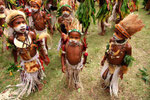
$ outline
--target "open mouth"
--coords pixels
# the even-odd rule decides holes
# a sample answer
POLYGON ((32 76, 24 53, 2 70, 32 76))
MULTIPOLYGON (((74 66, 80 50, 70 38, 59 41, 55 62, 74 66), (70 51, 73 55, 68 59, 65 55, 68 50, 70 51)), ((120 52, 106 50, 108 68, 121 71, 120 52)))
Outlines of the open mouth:
POLYGON ((27 29, 23 28, 19 30, 23 31, 21 32, 23 32, 27 29))

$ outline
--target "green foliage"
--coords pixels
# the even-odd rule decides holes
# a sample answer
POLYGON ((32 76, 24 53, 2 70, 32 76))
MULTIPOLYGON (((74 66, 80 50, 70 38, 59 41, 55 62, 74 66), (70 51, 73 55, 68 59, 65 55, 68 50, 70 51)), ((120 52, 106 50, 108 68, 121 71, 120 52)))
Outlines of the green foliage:
POLYGON ((126 55, 124 58, 124 63, 130 66, 132 66, 132 61, 133 63, 134 59, 132 56, 126 55))
POLYGON ((147 69, 143 67, 143 69, 139 69, 139 70, 141 73, 142 78, 141 76, 142 80, 146 82, 146 84, 150 82, 150 75, 148 73, 147 69))
POLYGON ((143 0, 143 3, 142 3, 145 7, 146 5, 148 1, 149 0, 143 0))
POLYGON ((109 16, 111 12, 112 6, 110 6, 110 10, 108 10, 107 5, 107 3, 106 3, 101 6, 103 7, 100 7, 98 12, 96 16, 96 17, 99 21, 103 21, 101 20, 105 21, 109 16))
POLYGON ((21 66, 17 65, 14 63, 10 63, 10 65, 7 70, 8 73, 9 71, 11 77, 13 74, 13 72, 15 72, 19 70, 22 70, 21 66))
POLYGON ((130 8, 129 10, 128 3, 130 1, 126 0, 123 0, 123 1, 120 11, 121 9, 121 14, 123 18, 130 13, 130 8))
POLYGON ((109 50, 109 45, 110 47, 109 43, 107 43, 105 53, 109 50))
POLYGON ((76 13, 76 15, 81 24, 82 24, 83 28, 86 28, 90 25, 92 18, 93 20, 94 25, 96 23, 95 20, 95 13, 96 11, 94 6, 95 4, 94 5, 94 0, 86 0, 82 3, 81 3, 76 13))

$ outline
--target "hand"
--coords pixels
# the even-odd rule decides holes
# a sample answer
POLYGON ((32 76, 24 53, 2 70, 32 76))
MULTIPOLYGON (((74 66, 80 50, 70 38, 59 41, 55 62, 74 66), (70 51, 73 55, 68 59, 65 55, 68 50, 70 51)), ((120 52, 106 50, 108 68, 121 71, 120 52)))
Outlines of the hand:
POLYGON ((66 67, 67 66, 62 66, 62 72, 65 73, 66 67))
POLYGON ((106 60, 102 60, 101 62, 101 66, 103 66, 105 61, 106 60))

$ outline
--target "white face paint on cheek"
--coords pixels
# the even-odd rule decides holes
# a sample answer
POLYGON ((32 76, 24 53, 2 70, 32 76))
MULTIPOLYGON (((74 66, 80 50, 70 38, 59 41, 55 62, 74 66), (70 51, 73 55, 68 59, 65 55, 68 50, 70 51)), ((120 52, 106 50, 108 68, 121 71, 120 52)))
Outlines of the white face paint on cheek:
POLYGON ((17 32, 24 33, 26 30, 26 24, 21 24, 16 27, 14 27, 14 30, 17 32))
POLYGON ((39 10, 36 8, 31 8, 32 12, 37 12, 39 10))

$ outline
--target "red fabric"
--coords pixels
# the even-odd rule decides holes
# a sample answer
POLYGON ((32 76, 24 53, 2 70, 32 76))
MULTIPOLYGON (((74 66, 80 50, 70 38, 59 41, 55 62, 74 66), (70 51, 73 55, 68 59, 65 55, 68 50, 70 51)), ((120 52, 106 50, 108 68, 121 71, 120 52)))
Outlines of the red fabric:
POLYGON ((40 60, 43 71, 45 71, 45 69, 43 65, 43 61, 40 57, 40 60))

